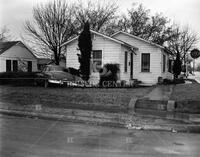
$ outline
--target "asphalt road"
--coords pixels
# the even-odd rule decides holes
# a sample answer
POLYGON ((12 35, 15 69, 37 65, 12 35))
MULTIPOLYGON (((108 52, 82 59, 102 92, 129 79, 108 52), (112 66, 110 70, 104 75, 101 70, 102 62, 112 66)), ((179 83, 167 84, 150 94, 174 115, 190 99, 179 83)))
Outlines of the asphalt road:
POLYGON ((170 157, 200 157, 200 134, 172 133, 167 132, 130 130, 124 129, 95 126, 80 124, 76 124, 57 121, 52 121, 36 119, 33 119, 0 115, 0 156, 3 157, 131 157, 170 157))

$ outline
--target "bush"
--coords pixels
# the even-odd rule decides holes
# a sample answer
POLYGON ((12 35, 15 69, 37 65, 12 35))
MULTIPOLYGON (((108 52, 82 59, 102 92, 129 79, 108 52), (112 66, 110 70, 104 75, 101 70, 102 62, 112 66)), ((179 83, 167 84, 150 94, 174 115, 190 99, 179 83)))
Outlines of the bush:
POLYGON ((5 84, 20 85, 32 85, 34 84, 34 80, 36 77, 36 72, 2 72, 4 73, 0 73, 0 84, 5 84))
POLYGON ((169 80, 171 79, 165 79, 163 80, 163 84, 167 84, 165 85, 172 84, 181 84, 185 83, 184 79, 178 78, 180 79, 169 80))
POLYGON ((100 79, 99 86, 102 87, 116 87, 117 83, 116 83, 118 79, 117 73, 119 72, 119 65, 117 64, 107 64, 105 65, 104 65, 103 69, 102 69, 99 71, 100 75, 100 79), (106 86, 105 84, 106 82, 106 86))

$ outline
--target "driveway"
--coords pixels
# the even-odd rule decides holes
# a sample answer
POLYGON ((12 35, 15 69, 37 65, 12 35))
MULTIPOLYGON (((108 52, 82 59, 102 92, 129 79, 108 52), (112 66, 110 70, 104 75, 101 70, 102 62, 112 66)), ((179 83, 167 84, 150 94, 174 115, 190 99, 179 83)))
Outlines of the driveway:
POLYGON ((146 156, 151 157, 185 157, 191 156, 194 157, 199 157, 200 152, 199 148, 200 142, 200 136, 197 134, 190 134, 148 131, 140 131, 106 127, 85 125, 81 124, 76 124, 63 122, 34 119, 16 117, 0 115, 0 156, 3 157, 80 157, 119 157, 142 157, 146 156))

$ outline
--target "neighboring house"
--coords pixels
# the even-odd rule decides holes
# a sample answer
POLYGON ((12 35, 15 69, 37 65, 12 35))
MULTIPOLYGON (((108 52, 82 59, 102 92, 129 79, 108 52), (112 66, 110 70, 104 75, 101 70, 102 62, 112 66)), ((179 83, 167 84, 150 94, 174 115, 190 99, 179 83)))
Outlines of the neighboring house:
MULTIPOLYGON (((168 72, 169 70, 168 62, 170 53, 164 47, 151 43, 147 41, 124 32, 119 32, 110 37, 102 34, 92 30, 91 29, 93 50, 92 53, 92 60, 91 58, 92 65, 99 65, 102 66, 108 63, 114 63, 119 65, 120 71, 119 76, 119 80, 132 81, 130 80, 136 79, 141 81, 144 83, 148 83, 153 84, 157 83, 159 77, 168 78, 172 78, 172 74, 168 72)), ((66 65, 67 67, 71 67, 79 69, 79 65, 78 58, 77 54, 81 54, 78 48, 78 37, 76 37, 65 43, 66 65)), ((99 81, 99 74, 97 70, 92 66, 91 69, 91 76, 92 80, 99 81)))
POLYGON ((48 65, 52 60, 49 58, 38 58, 37 61, 37 67, 39 71, 42 71, 46 65, 48 65))
POLYGON ((8 42, 0 42, 0 72, 6 72, 15 71, 13 72, 21 71, 28 72, 37 71, 37 59, 33 53, 20 41, 12 41, 8 42))
MULTIPOLYGON (((46 65, 55 64, 54 60, 53 62, 53 57, 49 58, 38 58, 37 61, 38 59, 37 66, 39 71, 42 71, 43 69, 46 65)), ((61 53, 59 65, 62 67, 66 67, 66 59, 64 55, 62 54, 61 53)))

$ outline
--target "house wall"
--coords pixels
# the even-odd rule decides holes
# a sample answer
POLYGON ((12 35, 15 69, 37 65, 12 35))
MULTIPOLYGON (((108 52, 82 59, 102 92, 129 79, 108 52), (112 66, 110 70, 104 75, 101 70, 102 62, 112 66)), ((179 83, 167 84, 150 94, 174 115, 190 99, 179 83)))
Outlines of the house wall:
POLYGON ((24 47, 24 45, 20 43, 20 44, 14 46, 7 50, 3 53, 0 56, 0 72, 5 72, 6 70, 6 60, 11 60, 32 61, 32 71, 37 71, 37 59, 32 55, 28 49, 24 47))
POLYGON ((162 73, 162 75, 161 73, 162 78, 173 79, 173 74, 169 72, 169 65, 168 61, 170 57, 169 54, 168 54, 163 51, 161 51, 162 55, 161 58, 162 62, 162 66, 163 68, 163 63, 164 65, 163 60, 163 55, 167 56, 166 57, 166 61, 165 65, 166 69, 164 73, 162 68, 162 73))
MULTIPOLYGON (((107 63, 115 63, 119 64, 121 60, 120 56, 121 52, 121 44, 115 42, 111 40, 95 34, 92 41, 93 48, 91 49, 96 50, 102 50, 102 65, 106 64, 107 63)), ((78 49, 78 42, 79 41, 75 40, 74 41, 68 44, 65 51, 66 51, 66 67, 72 67, 78 69, 79 69, 80 63, 79 65, 77 53, 81 54, 80 53, 80 51, 78 49)), ((91 76, 91 80, 89 81, 98 81, 99 79, 99 74, 98 72, 96 73, 92 73, 91 76)))
POLYGON ((136 52, 137 55, 134 55, 133 64, 133 78, 141 81, 144 83, 149 83, 153 84, 157 83, 159 75, 160 76, 166 77, 167 73, 162 73, 162 52, 161 48, 159 48, 143 41, 139 40, 127 35, 120 33, 112 37, 121 40, 134 46, 140 48, 136 52), (141 72, 141 54, 144 53, 150 53, 150 72, 141 72))

